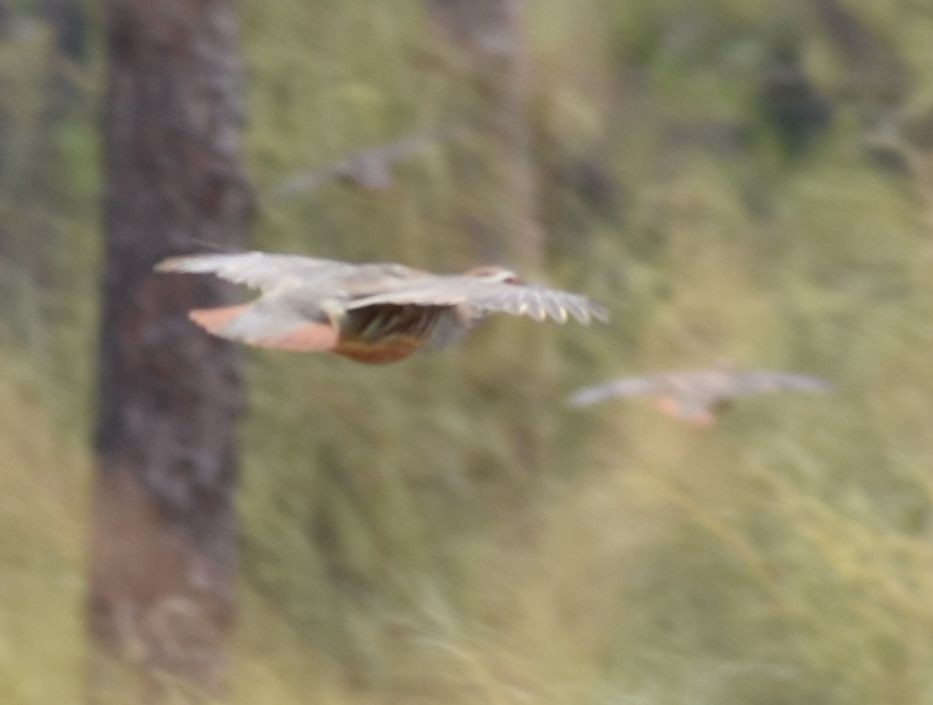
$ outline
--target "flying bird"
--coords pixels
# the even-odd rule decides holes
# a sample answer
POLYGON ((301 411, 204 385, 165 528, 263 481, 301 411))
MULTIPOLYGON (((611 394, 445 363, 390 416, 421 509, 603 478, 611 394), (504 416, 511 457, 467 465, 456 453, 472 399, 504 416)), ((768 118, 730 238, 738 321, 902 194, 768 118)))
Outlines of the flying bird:
POLYGON ((616 397, 647 397, 653 399, 659 411, 684 422, 698 426, 708 426, 715 422, 717 414, 725 410, 734 399, 757 394, 785 391, 825 392, 831 388, 831 384, 822 379, 802 374, 767 371, 737 371, 721 368, 687 371, 678 371, 639 377, 625 377, 611 382, 584 388, 573 394, 567 401, 572 406, 588 406, 616 397))
POLYGON ((365 363, 389 363, 406 357, 419 350, 439 349, 455 341, 488 314, 500 312, 563 323, 571 317, 586 325, 593 319, 608 321, 607 309, 584 296, 521 282, 513 271, 489 265, 453 275, 436 274, 393 263, 351 263, 292 255, 247 252, 234 254, 204 254, 169 258, 156 265, 157 272, 208 273, 259 290, 260 296, 250 303, 219 308, 191 310, 188 318, 211 334, 255 346, 307 352, 331 352, 365 363))
POLYGON ((407 136, 396 141, 360 150, 345 156, 327 166, 299 172, 279 182, 270 192, 271 197, 282 199, 313 191, 332 181, 339 181, 369 191, 383 191, 393 184, 393 171, 398 163, 424 152, 440 141, 449 138, 452 133, 448 130, 407 136))

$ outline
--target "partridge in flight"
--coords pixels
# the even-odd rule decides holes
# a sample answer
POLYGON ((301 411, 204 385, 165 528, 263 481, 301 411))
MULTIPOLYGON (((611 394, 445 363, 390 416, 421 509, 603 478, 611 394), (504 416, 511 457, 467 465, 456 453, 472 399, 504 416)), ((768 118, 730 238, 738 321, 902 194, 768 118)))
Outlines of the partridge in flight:
POLYGON ((260 296, 250 303, 219 308, 191 310, 190 320, 214 335, 256 346, 296 351, 331 352, 365 363, 386 363, 400 360, 421 349, 437 349, 454 342, 489 313, 499 312, 562 323, 571 317, 586 325, 593 319, 608 321, 607 309, 581 295, 521 282, 511 270, 488 266, 453 275, 435 274, 392 263, 357 264, 291 255, 250 252, 233 254, 206 254, 168 258, 155 267, 160 272, 207 273, 259 290, 260 296))
POLYGON ((768 371, 752 371, 742 372, 716 368, 691 371, 678 371, 640 377, 628 377, 579 390, 568 399, 570 406, 587 406, 617 397, 647 397, 653 399, 658 409, 669 416, 693 425, 708 426, 715 422, 717 414, 721 412, 736 398, 758 394, 783 391, 826 392, 832 387, 827 381, 814 377, 800 374, 768 371))
POLYGON ((397 164, 427 150, 440 141, 448 137, 448 132, 436 132, 425 134, 415 134, 390 143, 365 149, 349 154, 327 166, 300 172, 285 179, 275 186, 269 194, 275 198, 281 199, 312 191, 332 181, 338 181, 355 186, 368 191, 383 191, 393 184, 393 172, 397 164))

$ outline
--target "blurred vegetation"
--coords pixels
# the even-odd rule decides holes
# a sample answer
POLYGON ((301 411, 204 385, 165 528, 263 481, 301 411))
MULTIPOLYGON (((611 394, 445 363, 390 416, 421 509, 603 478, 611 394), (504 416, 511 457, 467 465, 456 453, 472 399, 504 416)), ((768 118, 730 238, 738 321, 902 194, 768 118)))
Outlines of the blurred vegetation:
MULTIPOLYGON (((245 351, 251 406, 241 436, 242 601, 235 674, 238 703, 515 703, 892 704, 933 703, 933 378, 928 373, 933 330, 933 10, 926 3, 603 0, 529 2, 534 148, 547 280, 612 304, 614 325, 590 330, 493 319, 460 348, 383 368, 323 357, 245 351), (829 377, 839 386, 833 397, 750 400, 709 433, 676 426, 637 404, 612 404, 577 413, 561 407, 573 388, 621 374, 707 364, 723 356, 747 366, 796 369, 829 377), (515 384, 538 388, 536 463, 529 472, 519 420, 531 414, 515 384)), ((99 237, 96 104, 102 83, 98 53, 77 66, 55 57, 49 29, 26 1, 13 3, 16 26, 0 40, 0 335, 0 698, 9 705, 78 702, 84 657, 82 619, 99 237), (75 92, 64 106, 56 101, 63 73, 75 92)), ((433 30, 420 2, 247 0, 241 4, 247 72, 249 161, 259 194, 291 173, 418 130, 455 124, 463 89, 450 47, 433 30)), ((468 194, 458 193, 444 144, 404 164, 390 192, 369 194, 329 184, 300 199, 262 204, 255 230, 256 247, 357 260, 394 260, 444 271, 470 266, 480 255, 455 218, 468 194)))

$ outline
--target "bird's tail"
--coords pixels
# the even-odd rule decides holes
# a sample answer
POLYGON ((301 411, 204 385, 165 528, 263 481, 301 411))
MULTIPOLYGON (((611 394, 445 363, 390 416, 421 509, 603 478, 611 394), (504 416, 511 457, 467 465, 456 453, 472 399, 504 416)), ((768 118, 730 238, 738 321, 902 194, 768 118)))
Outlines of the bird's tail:
POLYGON ((274 316, 257 312, 254 304, 244 304, 210 309, 195 309, 189 312, 189 317, 193 322, 213 335, 255 346, 300 352, 320 352, 332 350, 337 344, 339 336, 332 324, 292 318, 277 321, 274 316))
POLYGON ((195 309, 190 311, 188 315, 189 319, 205 330, 215 335, 226 337, 223 332, 226 325, 240 316, 250 308, 250 304, 244 304, 217 308, 201 309, 195 309))

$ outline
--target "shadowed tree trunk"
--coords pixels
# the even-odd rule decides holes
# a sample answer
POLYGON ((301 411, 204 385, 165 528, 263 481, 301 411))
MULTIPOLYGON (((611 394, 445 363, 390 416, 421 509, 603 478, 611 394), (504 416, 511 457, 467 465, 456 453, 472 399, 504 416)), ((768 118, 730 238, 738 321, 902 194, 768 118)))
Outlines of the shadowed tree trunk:
MULTIPOLYGON (((458 221, 465 229, 479 259, 515 267, 533 279, 542 267, 544 240, 537 216, 535 163, 532 158, 532 132, 529 113, 530 93, 530 64, 525 32, 526 1, 522 0, 427 0, 427 11, 436 30, 448 48, 449 68, 459 83, 451 122, 466 133, 453 149, 453 176, 457 194, 458 221)), ((522 350, 524 377, 510 380, 511 393, 525 404, 526 413, 512 421, 516 466, 523 470, 518 483, 524 489, 525 480, 540 467, 543 444, 540 383, 536 371, 545 368, 545 352, 530 337, 514 340, 514 348, 522 350)))
POLYGON ((454 123, 466 127, 467 137, 460 145, 454 167, 458 190, 465 211, 460 217, 484 258, 533 269, 540 265, 543 244, 541 231, 536 216, 534 165, 531 158, 531 133, 528 116, 529 88, 529 64, 523 25, 524 0, 428 0, 428 11, 434 25, 450 45, 454 68, 461 82, 460 100, 454 108, 454 123))
POLYGON ((237 247, 242 241, 251 198, 241 167, 240 69, 236 51, 236 22, 234 0, 109 0, 106 26, 109 68, 104 127, 106 241, 96 443, 98 466, 93 513, 89 626, 97 647, 90 680, 91 701, 105 701, 124 680, 143 691, 132 702, 160 702, 179 687, 193 699, 224 692, 227 639, 233 623, 236 555, 232 498, 236 471, 234 425, 240 402, 234 353, 223 341, 200 334, 184 317, 188 307, 221 303, 224 292, 212 278, 156 275, 151 268, 163 256, 196 249, 195 240, 237 247))

